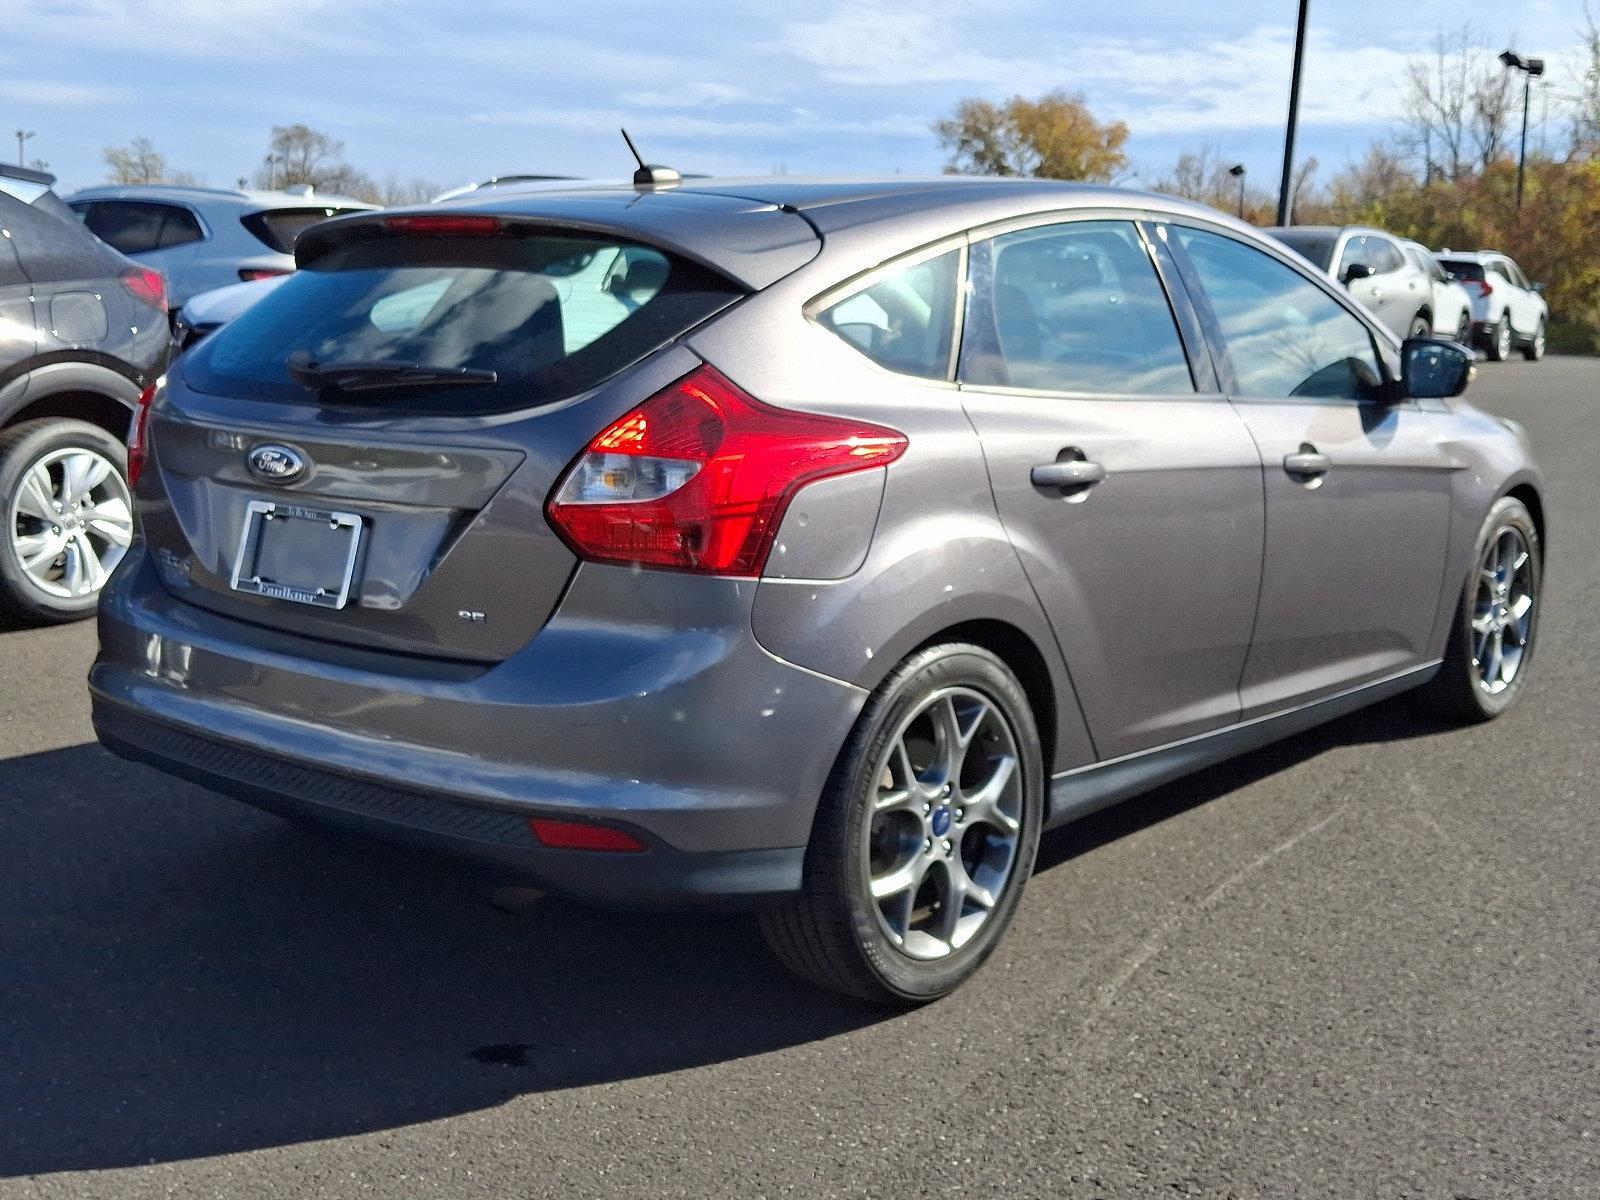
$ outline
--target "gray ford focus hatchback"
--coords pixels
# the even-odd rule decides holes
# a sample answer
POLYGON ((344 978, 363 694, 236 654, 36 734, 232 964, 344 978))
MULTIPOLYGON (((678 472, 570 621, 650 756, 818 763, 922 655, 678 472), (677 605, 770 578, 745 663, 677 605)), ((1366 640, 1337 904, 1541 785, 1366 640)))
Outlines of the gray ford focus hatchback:
POLYGON ((1522 429, 1458 400, 1473 368, 1465 350, 1422 338, 1402 343, 1302 260, 1244 224, 1182 201, 1112 189, 1014 180, 811 181, 776 178, 546 191, 337 218, 300 237, 297 275, 185 356, 142 398, 128 446, 140 534, 104 592, 91 686, 98 735, 110 749, 270 810, 431 843, 516 866, 549 887, 611 903, 720 902, 754 907, 777 955, 808 979, 879 1002, 920 1002, 945 994, 978 968, 1012 920, 1043 829, 1403 690, 1465 722, 1498 716, 1525 688, 1539 614, 1544 516, 1540 482, 1522 429))

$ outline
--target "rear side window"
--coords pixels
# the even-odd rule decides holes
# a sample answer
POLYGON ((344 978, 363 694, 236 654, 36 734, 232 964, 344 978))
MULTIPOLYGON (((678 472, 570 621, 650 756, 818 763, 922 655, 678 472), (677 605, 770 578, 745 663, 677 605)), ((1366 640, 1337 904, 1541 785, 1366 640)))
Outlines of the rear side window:
POLYGON ((184 358, 184 380, 197 389, 249 399, 362 405, 419 411, 476 412, 508 410, 563 398, 589 388, 681 335, 744 293, 716 274, 656 249, 616 239, 534 233, 496 237, 375 236, 338 245, 302 269, 184 358), (290 362, 330 368, 345 363, 400 365, 438 371, 494 372, 493 381, 447 387, 399 383, 347 391, 296 380, 290 362))
POLYGON ((865 287, 817 313, 817 320, 880 366, 894 372, 932 379, 947 379, 950 370, 960 253, 956 249, 933 258, 881 275, 865 287))
POLYGON ((203 232, 194 214, 181 206, 137 201, 96 201, 89 205, 84 217, 85 225, 100 239, 125 254, 137 254, 175 247, 203 239, 203 232))
POLYGON ((286 254, 292 253, 296 241, 301 233, 311 226, 335 216, 362 210, 333 207, 316 207, 312 208, 288 208, 268 210, 247 214, 239 219, 248 231, 271 250, 286 254))
POLYGON ((1334 235, 1281 231, 1273 234, 1277 239, 1297 252, 1323 270, 1329 270, 1336 241, 1334 235))
POLYGON ((1441 261, 1441 265, 1450 276, 1459 281, 1476 282, 1484 282, 1484 269, 1479 262, 1446 259, 1441 261))
POLYGON ((964 383, 1090 394, 1152 395, 1193 393, 1194 384, 1167 297, 1149 255, 1133 224, 1121 221, 1087 221, 1058 224, 1006 234, 975 245, 971 256, 972 295, 959 375, 964 383))
POLYGON ((1302 398, 1363 400, 1376 397, 1382 381, 1372 337, 1362 322, 1308 278, 1265 253, 1228 237, 1187 227, 1174 227, 1216 316, 1240 397, 1270 399, 1302 398))

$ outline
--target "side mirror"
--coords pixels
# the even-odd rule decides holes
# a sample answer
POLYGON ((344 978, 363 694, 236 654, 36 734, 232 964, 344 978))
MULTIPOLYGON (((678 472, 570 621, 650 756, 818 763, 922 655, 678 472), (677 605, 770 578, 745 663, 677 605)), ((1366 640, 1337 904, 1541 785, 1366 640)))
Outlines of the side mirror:
POLYGON ((1403 344, 1401 354, 1401 391, 1405 397, 1417 399, 1439 399, 1462 395, 1475 372, 1475 358, 1470 350, 1456 343, 1437 338, 1409 338, 1403 344))
POLYGON ((1340 276, 1340 282, 1347 286, 1354 281, 1370 277, 1376 274, 1375 270, 1370 264, 1362 263, 1352 263, 1346 267, 1340 276))

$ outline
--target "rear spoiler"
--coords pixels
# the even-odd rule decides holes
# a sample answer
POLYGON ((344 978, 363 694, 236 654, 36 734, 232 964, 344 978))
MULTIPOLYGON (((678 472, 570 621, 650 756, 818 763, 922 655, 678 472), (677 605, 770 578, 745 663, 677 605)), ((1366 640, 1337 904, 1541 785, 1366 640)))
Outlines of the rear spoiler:
POLYGON ((55 176, 47 172, 36 170, 18 165, 8 165, 0 162, 0 177, 10 178, 39 185, 48 188, 53 188, 57 180, 55 176))

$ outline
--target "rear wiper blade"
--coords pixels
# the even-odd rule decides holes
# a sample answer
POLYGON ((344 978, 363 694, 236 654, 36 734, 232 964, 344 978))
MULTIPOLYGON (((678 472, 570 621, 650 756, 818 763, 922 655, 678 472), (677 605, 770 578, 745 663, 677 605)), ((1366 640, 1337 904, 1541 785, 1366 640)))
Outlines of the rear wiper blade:
POLYGON ((498 376, 494 370, 462 367, 455 368, 398 362, 350 360, 319 364, 302 351, 290 356, 286 365, 291 376, 303 386, 315 390, 332 387, 345 392, 425 386, 478 386, 497 383, 498 376))

